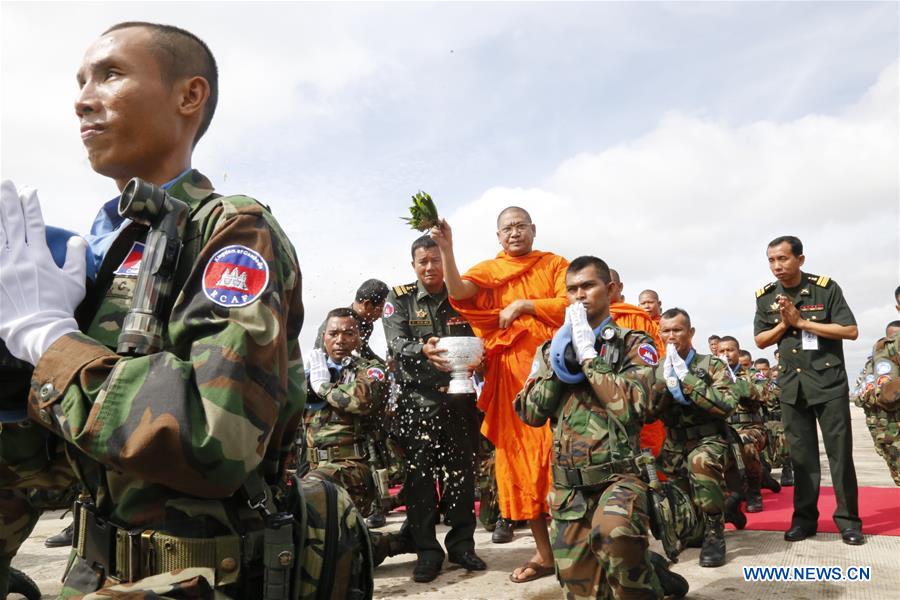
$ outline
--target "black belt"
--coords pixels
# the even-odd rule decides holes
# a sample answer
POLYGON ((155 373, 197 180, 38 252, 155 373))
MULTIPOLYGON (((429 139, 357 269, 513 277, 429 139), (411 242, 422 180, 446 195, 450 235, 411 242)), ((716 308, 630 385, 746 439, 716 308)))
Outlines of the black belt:
POLYGON ((367 459, 367 450, 362 444, 354 443, 353 444, 339 445, 327 447, 308 448, 307 455, 309 462, 314 463, 318 463, 344 459, 345 460, 367 459))
POLYGON ((632 457, 622 460, 609 462, 599 465, 595 465, 579 468, 567 468, 556 465, 552 465, 552 470, 554 482, 557 486, 573 488, 589 487, 605 483, 614 475, 627 473, 640 474, 640 470, 632 457))
POLYGON ((723 424, 718 422, 712 422, 699 425, 686 427, 671 427, 667 428, 667 436, 675 442, 682 442, 691 441, 705 437, 716 435, 724 435, 723 428, 723 424))
POLYGON ((771 421, 781 421, 782 419, 782 413, 779 409, 778 411, 769 411, 768 414, 768 420, 771 421))
POLYGON ((727 422, 730 424, 741 424, 764 423, 764 420, 761 414, 741 413, 736 413, 728 417, 727 422))

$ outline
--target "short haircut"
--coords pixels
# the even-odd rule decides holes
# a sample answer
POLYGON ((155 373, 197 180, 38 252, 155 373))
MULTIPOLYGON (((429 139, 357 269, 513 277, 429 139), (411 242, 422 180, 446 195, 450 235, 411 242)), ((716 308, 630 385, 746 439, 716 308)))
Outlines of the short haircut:
POLYGON ((684 317, 686 321, 688 327, 691 327, 691 319, 689 315, 686 310, 678 307, 674 307, 668 309, 661 313, 660 320, 665 319, 672 319, 680 315, 684 317))
POLYGON ((798 257, 803 255, 803 245, 800 239, 795 236, 781 236, 776 238, 769 243, 767 247, 771 248, 777 246, 783 243, 788 243, 791 249, 792 254, 798 257))
POLYGON ((900 286, 898 286, 895 290, 894 295, 896 300, 900 301, 900 286))
POLYGON ((735 337, 728 335, 724 336, 722 336, 719 341, 722 342, 734 342, 736 345, 738 349, 740 349, 740 345, 738 341, 735 337))
POLYGON ((171 86, 177 79, 201 76, 209 83, 209 94, 200 125, 193 141, 194 146, 208 129, 216 109, 218 97, 218 72, 215 59, 207 44, 194 34, 175 26, 139 21, 129 21, 116 24, 104 31, 102 35, 128 28, 144 28, 151 31, 154 46, 150 49, 156 58, 164 81, 171 86))
POLYGON ((590 266, 594 267, 600 280, 607 284, 611 282, 610 270, 606 262, 595 256, 586 255, 580 256, 573 260, 569 265, 566 272, 568 274, 577 273, 590 266))
POLYGON ((888 329, 895 328, 900 328, 900 320, 896 320, 889 322, 886 326, 886 332, 888 329))
POLYGON ((500 219, 506 214, 510 212, 519 212, 523 213, 526 217, 528 223, 532 223, 531 217, 527 210, 517 206, 510 206, 505 208, 498 214, 497 221, 497 225, 499 226, 500 219))
POLYGON ((717 341, 721 340, 720 336, 716 335, 718 334, 713 334, 708 337, 708 341, 717 341))
POLYGON ((383 281, 376 279, 369 279, 362 283, 356 292, 355 301, 358 302, 370 301, 376 305, 384 303, 389 292, 389 288, 383 281))
POLYGON ((426 234, 421 236, 414 241, 411 246, 411 255, 414 260, 415 258, 415 254, 418 249, 428 249, 432 248, 437 247, 437 244, 430 235, 426 234))
POLYGON ((739 351, 739 356, 744 357, 746 356, 752 360, 752 354, 748 351, 743 349, 739 351))
POLYGON ((754 365, 764 365, 768 367, 770 366, 770 361, 766 358, 759 358, 754 361, 754 365))
POLYGON ((339 307, 341 308, 336 308, 329 311, 326 317, 326 327, 329 320, 333 318, 352 318, 353 319, 358 328, 361 320, 358 314, 350 308, 346 307, 339 307))
POLYGON ((646 294, 651 295, 658 301, 659 299, 659 294, 655 290, 649 289, 645 289, 639 293, 638 298, 646 294))

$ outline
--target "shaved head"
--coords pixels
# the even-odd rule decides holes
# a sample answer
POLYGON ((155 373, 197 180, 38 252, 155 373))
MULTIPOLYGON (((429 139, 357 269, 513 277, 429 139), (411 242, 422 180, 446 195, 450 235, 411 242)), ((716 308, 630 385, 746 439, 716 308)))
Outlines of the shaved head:
POLYGON ((621 279, 619 274, 617 270, 611 268, 610 270, 610 274, 612 279, 612 282, 619 284, 621 284, 621 279))
POLYGON ((613 288, 611 291, 610 301, 613 303, 619 303, 626 302, 623 293, 624 286, 621 281, 619 273, 614 269, 610 268, 609 270, 612 284, 613 284, 613 288))
POLYGON ((526 210, 520 207, 514 206, 509 206, 500 212, 497 218, 497 222, 498 228, 502 218, 508 214, 513 213, 521 214, 524 218, 524 221, 528 223, 532 223, 530 215, 526 210))

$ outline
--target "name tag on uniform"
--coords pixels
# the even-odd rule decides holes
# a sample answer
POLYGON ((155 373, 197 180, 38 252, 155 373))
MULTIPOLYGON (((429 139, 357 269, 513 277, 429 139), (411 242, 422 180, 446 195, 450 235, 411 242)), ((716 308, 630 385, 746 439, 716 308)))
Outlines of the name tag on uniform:
POLYGON ((418 320, 409 320, 409 325, 412 326, 428 326, 432 324, 432 321, 429 319, 422 319, 418 320))
POLYGON ((802 346, 803 350, 818 350, 818 338, 816 334, 804 330, 802 333, 802 346))

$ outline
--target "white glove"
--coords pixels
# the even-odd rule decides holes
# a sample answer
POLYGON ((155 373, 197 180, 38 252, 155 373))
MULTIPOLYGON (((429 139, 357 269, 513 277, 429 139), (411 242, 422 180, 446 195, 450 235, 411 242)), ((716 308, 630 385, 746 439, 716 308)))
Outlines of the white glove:
POLYGON ((331 376, 327 365, 325 352, 320 349, 313 349, 310 354, 309 364, 310 368, 309 383, 316 395, 321 394, 321 389, 323 385, 330 382, 331 376))
POLYGON ((581 302, 576 302, 567 307, 566 311, 568 319, 572 328, 572 332, 573 346, 578 362, 582 363, 586 360, 591 360, 597 356, 597 352, 594 346, 596 339, 593 330, 588 322, 585 307, 581 302))
POLYGON ((667 349, 666 360, 670 362, 672 368, 675 374, 680 381, 683 381, 688 372, 688 368, 684 360, 680 356, 673 346, 671 354, 667 349))
POLYGON ((73 313, 85 295, 86 261, 85 257, 86 243, 82 238, 74 236, 68 240, 65 263, 62 269, 56 266, 46 242, 45 228, 36 191, 24 188, 20 195, 12 181, 4 180, 0 186, 0 336, 13 356, 35 365, 50 345, 65 334, 79 331, 73 313))

